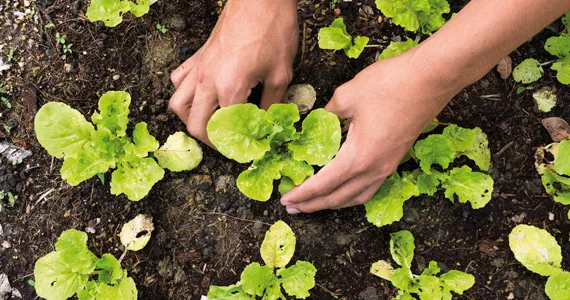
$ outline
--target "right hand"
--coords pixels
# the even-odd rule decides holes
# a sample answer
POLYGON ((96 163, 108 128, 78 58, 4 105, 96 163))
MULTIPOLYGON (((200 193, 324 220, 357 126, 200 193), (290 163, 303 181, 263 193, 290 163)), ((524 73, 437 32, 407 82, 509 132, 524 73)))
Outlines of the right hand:
POLYGON ((251 90, 259 83, 263 84, 261 108, 267 109, 270 105, 281 101, 292 77, 292 65, 297 51, 298 41, 297 4, 296 0, 229 0, 208 40, 196 53, 170 74, 176 91, 170 100, 170 107, 186 125, 189 133, 200 140, 210 145, 206 131, 206 124, 217 108, 246 102, 251 90))

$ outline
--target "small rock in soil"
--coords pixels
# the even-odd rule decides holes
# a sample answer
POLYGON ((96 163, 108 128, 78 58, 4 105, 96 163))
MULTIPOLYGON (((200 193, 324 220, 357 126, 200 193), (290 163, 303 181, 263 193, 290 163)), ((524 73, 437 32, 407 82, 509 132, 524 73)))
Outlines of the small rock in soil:
POLYGON ((216 192, 222 191, 227 192, 228 189, 232 189, 235 185, 235 180, 233 176, 229 175, 221 175, 216 181, 216 189, 215 187, 216 192))
POLYGON ((3 243, 1 244, 4 249, 8 249, 11 248, 12 245, 11 244, 9 241, 3 241, 5 242, 1 242, 3 243))
POLYGON ((380 300, 380 298, 378 295, 377 290, 373 287, 367 287, 366 289, 359 294, 358 299, 361 300, 380 300))
POLYGON ((316 92, 314 88, 309 84, 299 84, 289 87, 285 97, 285 103, 292 103, 296 104, 300 113, 303 114, 311 110, 315 103, 316 99, 316 92))
POLYGON ((518 215, 516 215, 510 218, 511 221, 517 224, 522 223, 524 220, 526 216, 526 213, 522 212, 524 213, 522 213, 518 215))

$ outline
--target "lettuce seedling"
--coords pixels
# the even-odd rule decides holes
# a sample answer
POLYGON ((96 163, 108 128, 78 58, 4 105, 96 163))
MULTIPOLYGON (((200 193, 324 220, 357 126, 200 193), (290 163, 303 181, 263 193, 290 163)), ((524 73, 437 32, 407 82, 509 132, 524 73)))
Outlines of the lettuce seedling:
POLYGON ((266 234, 260 250, 261 256, 266 265, 261 265, 255 262, 248 265, 241 274, 239 282, 233 285, 227 286, 211 286, 207 296, 209 300, 232 299, 255 299, 258 297, 265 299, 286 299, 282 291, 282 289, 291 297, 298 299, 304 299, 310 296, 309 290, 315 286, 315 282, 314 278, 317 270, 312 263, 304 261, 298 261, 290 267, 286 267, 294 254, 296 241, 295 236, 290 227, 281 220, 272 225, 266 234))
POLYGON ((302 131, 297 133, 294 124, 301 119, 296 104, 274 104, 266 112, 253 104, 237 104, 217 110, 208 123, 207 130, 209 139, 221 154, 240 163, 247 163, 253 161, 252 165, 238 176, 237 185, 241 192, 251 199, 262 201, 267 201, 273 192, 273 180, 281 179, 279 190, 282 194, 293 187, 302 183, 315 172, 312 165, 322 166, 330 161, 339 150, 341 137, 341 127, 337 116, 323 109, 317 109, 308 114, 302 124, 302 131))
POLYGON ((547 193, 553 196, 553 200, 564 205, 570 205, 570 138, 557 143, 553 143, 544 147, 540 147, 536 150, 535 157, 535 166, 538 172, 541 176, 542 183, 547 193))
POLYGON ((545 291, 548 297, 552 300, 567 300, 570 293, 570 272, 565 271, 561 268, 562 256, 561 248, 554 237, 545 230, 533 226, 525 225, 517 225, 509 235, 509 246, 515 257, 519 262, 529 270, 540 275, 548 277, 545 287, 545 291))
POLYGON ((409 38, 404 42, 397 42, 393 41, 389 44, 387 48, 383 50, 381 54, 379 55, 378 60, 386 59, 389 58, 397 56, 401 54, 418 45, 418 42, 409 38))
POLYGON ((142 0, 136 0, 132 1, 126 0, 92 0, 87 10, 86 15, 90 22, 103 21, 106 27, 114 27, 121 23, 123 14, 129 12, 139 18, 149 12, 150 5, 156 1, 142 0))
POLYGON ((79 300, 98 299, 110 299, 137 300, 137 289, 134 280, 127 275, 127 271, 121 268, 120 262, 111 254, 105 254, 100 258, 94 255, 87 247, 88 236, 85 232, 70 229, 62 232, 55 246, 56 250, 40 258, 35 264, 34 272, 36 293, 40 297, 50 300, 68 299, 76 295, 79 300))
POLYGON ((433 196, 439 189, 443 189, 445 197, 451 201, 457 198, 459 202, 464 203, 469 202, 474 209, 482 208, 490 201, 494 182, 490 176, 484 173, 474 171, 468 166, 463 166, 446 170, 455 159, 461 156, 465 156, 474 161, 478 168, 484 171, 488 171, 490 164, 490 154, 487 137, 480 128, 468 129, 453 125, 449 125, 444 129, 442 134, 431 134, 426 138, 415 143, 410 156, 419 161, 420 168, 410 172, 395 173, 388 177, 381 187, 365 205, 368 221, 379 227, 387 225, 400 220, 403 216, 403 208, 404 202, 415 196, 422 194, 433 196), (439 165, 444 171, 435 170, 432 165, 439 165))
POLYGON ((346 26, 344 23, 343 18, 338 18, 333 21, 331 25, 320 29, 318 35, 318 44, 321 49, 330 50, 343 50, 348 57, 355 59, 359 57, 369 41, 369 38, 364 36, 358 36, 354 38, 347 32, 346 26))
POLYGON ((451 270, 444 274, 437 276, 440 272, 437 262, 433 261, 429 262, 428 268, 424 269, 420 276, 412 273, 411 268, 415 247, 414 238, 411 232, 404 230, 391 234, 390 247, 392 258, 401 268, 394 269, 388 261, 382 260, 375 262, 371 267, 370 272, 375 275, 383 279, 390 281, 398 290, 398 295, 395 299, 405 300, 417 299, 411 294, 415 294, 421 299, 439 300, 452 298, 451 291, 460 295, 474 285, 475 279, 473 275, 456 270, 451 270))
POLYGON ((446 22, 442 15, 450 12, 450 4, 445 0, 376 0, 376 6, 385 16, 391 18, 393 23, 400 26, 409 31, 415 32, 420 31, 425 34, 430 34, 443 26, 446 22))
POLYGON ((541 78, 544 71, 539 61, 535 59, 529 58, 523 61, 513 69, 513 79, 517 82, 525 84, 529 84, 535 82, 541 78))
POLYGON ((132 134, 132 139, 126 135, 128 122, 129 106, 131 99, 128 93, 121 91, 111 91, 104 94, 99 101, 99 110, 92 114, 92 123, 88 122, 80 112, 63 103, 49 102, 38 111, 34 121, 34 128, 39 142, 49 154, 57 158, 64 158, 61 175, 72 187, 96 175, 105 173, 110 169, 116 169, 112 174, 111 193, 115 195, 125 193, 130 200, 138 201, 148 194, 153 185, 164 177, 163 167, 175 172, 194 169, 202 159, 202 149, 195 141, 182 132, 172 134, 160 149, 159 143, 148 131, 147 124, 143 122, 136 124, 132 134), (149 153, 154 153, 156 160, 150 157, 149 153))

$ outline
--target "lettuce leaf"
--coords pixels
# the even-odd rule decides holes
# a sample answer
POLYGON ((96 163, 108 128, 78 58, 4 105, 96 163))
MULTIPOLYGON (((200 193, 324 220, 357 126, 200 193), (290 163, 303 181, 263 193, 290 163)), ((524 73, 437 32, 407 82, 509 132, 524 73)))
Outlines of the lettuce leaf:
POLYGON ((280 278, 283 288, 288 295, 300 299, 304 299, 310 296, 309 290, 315 286, 315 281, 316 269, 313 264, 303 261, 297 261, 296 264, 287 268, 278 270, 277 274, 280 278))
POLYGON ((565 139, 559 143, 558 151, 558 155, 556 157, 554 162, 554 166, 557 172, 562 175, 570 176, 570 139, 565 139))
POLYGON ((448 168, 450 163, 456 158, 456 152, 451 141, 446 136, 439 134, 431 134, 426 138, 417 142, 414 146, 414 150, 417 157, 420 161, 421 170, 427 174, 431 174, 431 166, 434 164, 438 164, 444 169, 448 168))
POLYGON ((66 180, 70 185, 75 186, 84 181, 91 178, 99 173, 106 173, 110 168, 114 168, 116 164, 114 158, 105 157, 105 152, 99 152, 91 145, 85 145, 83 149, 80 150, 76 156, 67 158, 64 161, 60 171, 62 179, 66 180))
POLYGON ((396 42, 392 41, 382 52, 377 59, 380 60, 386 59, 397 56, 418 45, 416 41, 409 38, 408 39, 407 37, 405 42, 396 42))
POLYGON ((133 142, 135 146, 134 149, 136 155, 140 157, 144 157, 148 156, 148 153, 156 151, 159 147, 159 143, 153 136, 149 134, 148 127, 147 123, 141 122, 136 124, 132 134, 133 138, 133 142))
POLYGON ((404 202, 414 196, 418 196, 420 193, 416 185, 407 177, 402 178, 396 173, 394 173, 386 179, 386 180, 380 188, 373 196, 371 200, 365 204, 366 212, 366 217, 368 221, 379 227, 387 225, 399 220, 403 217, 403 208, 404 202))
POLYGON ((442 135, 448 138, 451 143, 454 150, 458 152, 462 152, 470 149, 473 145, 476 139, 476 134, 475 130, 463 128, 453 124, 452 124, 445 127, 443 131, 442 135))
POLYGON ((188 171, 197 167, 202 160, 203 156, 202 148, 200 146, 195 140, 188 136, 183 132, 177 132, 169 136, 165 144, 160 147, 154 154, 160 166, 174 172, 188 171))
POLYGON ((354 38, 354 43, 347 48, 344 48, 345 54, 350 58, 351 58, 355 59, 359 57, 365 48, 369 41, 369 38, 364 36, 358 36, 354 38))
POLYGON ((455 270, 451 270, 441 275, 440 278, 444 286, 450 290, 460 295, 465 291, 469 289, 473 286, 475 282, 475 278, 473 275, 463 272, 455 270))
POLYGON ((512 74, 515 81, 520 83, 527 84, 533 83, 541 78, 544 71, 539 61, 535 59, 530 58, 525 60, 515 67, 512 74))
POLYGON ((276 155, 270 152, 261 159, 254 161, 250 168, 242 172, 238 177, 236 183, 241 192, 245 194, 248 197, 255 200, 264 202, 270 199, 273 189, 273 181, 277 179, 281 178, 281 171, 283 164, 279 155, 276 155))
POLYGON ((123 193, 127 196, 129 200, 136 201, 140 200, 148 194, 154 184, 156 183, 164 177, 164 170, 158 165, 154 159, 150 158, 141 158, 134 156, 136 157, 130 157, 126 160, 120 163, 117 169, 112 174, 112 179, 110 183, 111 189, 111 194, 116 195, 123 193))
POLYGON ((549 298, 549 299, 554 300, 563 300, 567 299, 570 292, 570 272, 562 272, 549 277, 546 283, 545 288, 545 292, 549 298))
POLYGON ((99 270, 98 279, 101 283, 114 285, 118 283, 123 277, 123 271, 121 267, 120 263, 113 255, 109 254, 103 254, 103 256, 97 261, 96 265, 96 269, 99 270))
POLYGON ((243 290, 247 293, 251 295, 258 296, 263 296, 266 289, 271 283, 277 279, 274 274, 272 268, 268 266, 262 266, 258 263, 255 262, 248 265, 243 271, 241 275, 241 279, 243 290))
POLYGON ((125 136, 128 122, 129 107, 131 100, 131 96, 127 92, 121 91, 108 91, 99 100, 98 107, 99 111, 92 114, 92 122, 97 125, 98 130, 104 128, 109 130, 113 134, 119 137, 125 136))
POLYGON ((272 225, 268 231, 267 231, 260 250, 261 256, 266 265, 272 268, 278 268, 285 267, 290 262, 295 250, 296 241, 294 233, 286 223, 282 221, 278 221, 272 225))
POLYGON ((554 196, 553 198, 555 201, 565 205, 570 205, 570 178, 560 175, 555 172, 549 168, 546 168, 541 178, 542 183, 547 193, 554 196))
POLYGON ((454 202, 454 195, 457 195, 459 202, 463 203, 470 202, 472 207, 475 209, 482 208, 490 201, 494 182, 490 176, 486 174, 478 172, 472 172, 471 168, 467 166, 461 166, 463 167, 451 170, 449 176, 448 176, 442 180, 442 186, 445 190, 445 197, 454 202))
POLYGON ((129 1, 119 0, 92 0, 87 10, 86 15, 90 22, 104 21, 105 26, 110 27, 114 27, 122 22, 122 15, 127 12, 131 11, 131 6, 129 1))
POLYGON ((475 163, 480 169, 484 171, 488 171, 490 167, 491 159, 490 161, 491 156, 490 151, 488 144, 488 139, 486 134, 478 126, 470 130, 475 133, 475 140, 470 148, 459 154, 465 156, 466 156, 475 162, 475 163))
POLYGON ((345 54, 350 58, 354 58, 355 59, 359 57, 369 41, 369 38, 364 36, 358 36, 353 39, 351 35, 347 31, 343 18, 337 18, 332 22, 330 26, 326 27, 320 29, 318 35, 318 42, 319 48, 327 50, 344 50, 345 54))
POLYGON ((393 23, 400 26, 409 31, 417 32, 420 28, 420 15, 429 15, 430 11, 430 4, 428 0, 376 0, 376 6, 385 16, 391 18, 393 23))
POLYGON ((554 237, 545 230, 532 226, 521 224, 514 228, 509 235, 509 244, 510 248, 514 254, 515 258, 529 270, 543 276, 550 276, 558 274, 562 272, 561 265, 562 258, 561 249, 554 237))

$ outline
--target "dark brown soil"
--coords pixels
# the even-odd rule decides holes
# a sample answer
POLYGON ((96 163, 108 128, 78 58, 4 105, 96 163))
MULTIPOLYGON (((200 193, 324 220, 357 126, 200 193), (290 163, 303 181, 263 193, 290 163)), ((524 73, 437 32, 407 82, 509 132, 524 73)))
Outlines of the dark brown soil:
MULTIPOLYGON (((540 121, 543 117, 556 116, 570 120, 569 89, 557 82, 550 69, 535 87, 556 86, 560 104, 549 114, 537 112, 530 92, 517 95, 513 79, 502 80, 495 70, 457 95, 439 117, 442 122, 456 123, 464 127, 480 127, 488 134, 492 156, 491 174, 495 181, 494 197, 487 207, 474 211, 468 205, 450 203, 440 193, 433 197, 419 197, 406 202, 403 221, 379 229, 365 221, 363 206, 308 215, 289 216, 279 203, 277 193, 266 204, 248 200, 236 189, 235 178, 246 166, 232 162, 206 147, 202 165, 192 172, 168 173, 146 198, 136 203, 109 194, 108 174, 104 185, 96 177, 76 187, 71 187, 59 177, 60 160, 53 160, 38 144, 33 133, 33 117, 37 108, 49 101, 63 101, 89 116, 96 107, 99 96, 109 90, 126 90, 133 96, 131 120, 148 122, 151 133, 163 143, 169 134, 184 129, 184 125, 166 108, 173 89, 169 81, 169 72, 197 50, 207 38, 216 21, 221 2, 212 0, 160 1, 142 18, 126 17, 122 24, 112 29, 88 22, 84 16, 87 1, 45 0, 32 1, 27 8, 23 1, 2 1, 0 25, 10 19, 14 25, 0 26, 0 44, 5 44, 2 57, 14 48, 16 61, 22 60, 22 68, 16 62, 10 71, 0 73, 2 85, 8 90, 13 109, 1 108, 0 124, 17 121, 18 125, 9 132, 1 131, 0 138, 33 151, 33 156, 14 166, 3 160, 0 171, 3 188, 19 195, 15 207, 4 206, 0 214, 0 242, 10 242, 10 248, 0 246, 0 273, 5 273, 25 300, 37 296, 27 280, 32 279, 35 260, 53 250, 56 239, 64 229, 94 227, 95 233, 89 235, 89 246, 95 254, 111 253, 118 257, 122 252, 118 235, 122 224, 141 213, 152 214, 156 230, 147 247, 138 252, 129 252, 123 264, 137 283, 140 299, 198 299, 206 293, 210 284, 225 285, 238 281, 240 273, 249 262, 260 261, 259 248, 268 226, 281 218, 291 226, 298 239, 294 258, 312 262, 318 270, 311 299, 390 299, 397 292, 390 284, 369 273, 370 265, 377 260, 390 258, 388 247, 390 233, 402 229, 411 230, 416 238, 416 272, 434 259, 444 267, 467 271, 476 277, 476 285, 458 299, 506 299, 511 292, 518 299, 544 299, 544 278, 528 271, 515 260, 508 247, 507 236, 515 225, 525 223, 548 229, 568 254, 570 228, 565 209, 545 194, 533 165, 534 148, 551 142, 540 121), (55 39, 56 32, 66 35, 74 53, 65 55, 55 39), (34 8, 35 13, 18 22, 12 13, 34 8), (168 32, 162 35, 154 28, 157 23, 166 25, 168 32)), ((304 45, 296 63, 294 83, 311 83, 318 92, 317 106, 323 107, 336 88, 375 60, 377 48, 367 48, 359 60, 350 60, 343 53, 320 50, 316 44, 318 28, 328 25, 335 17, 328 1, 303 1, 299 3, 300 35, 304 45)), ((392 39, 404 38, 403 31, 385 20, 378 22, 380 14, 371 0, 338 3, 351 33, 371 37, 371 44, 386 45, 392 39)), ((546 62, 551 59, 543 49, 544 41, 559 30, 560 24, 555 23, 511 55, 514 65, 530 56, 546 62)), ((570 267, 570 256, 566 255, 563 266, 570 267)), ((453 10, 458 11, 462 5, 454 2, 453 10)))

